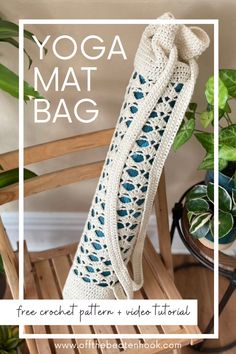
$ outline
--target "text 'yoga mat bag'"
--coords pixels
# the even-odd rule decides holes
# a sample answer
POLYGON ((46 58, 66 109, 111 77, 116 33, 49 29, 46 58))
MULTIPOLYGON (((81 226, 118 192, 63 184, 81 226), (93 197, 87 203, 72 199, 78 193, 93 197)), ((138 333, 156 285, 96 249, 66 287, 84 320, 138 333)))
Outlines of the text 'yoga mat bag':
MULTIPOLYGON (((196 60, 209 45, 209 37, 200 27, 190 27, 180 24, 157 24, 148 26, 143 33, 134 61, 134 71, 129 82, 120 114, 91 206, 83 233, 71 268, 63 290, 63 298, 68 299, 133 299, 133 292, 139 290, 143 283, 142 256, 147 225, 161 173, 166 159, 176 134, 192 96, 198 71, 196 60), (132 279, 127 267, 129 260, 132 265, 133 275, 132 279)), ((172 14, 164 14, 160 19, 173 19, 172 14)))

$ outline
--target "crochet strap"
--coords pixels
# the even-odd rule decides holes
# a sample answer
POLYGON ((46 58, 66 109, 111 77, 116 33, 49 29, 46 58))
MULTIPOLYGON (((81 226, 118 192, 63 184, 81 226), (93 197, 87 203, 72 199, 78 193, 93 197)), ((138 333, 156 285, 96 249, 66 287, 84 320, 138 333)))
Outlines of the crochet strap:
POLYGON ((133 290, 139 290, 143 284, 143 278, 142 261, 139 260, 143 258, 142 257, 148 220, 147 216, 151 214, 151 212, 156 192, 157 187, 166 158, 170 149, 179 126, 186 111, 194 89, 194 87, 198 72, 198 67, 195 59, 189 60, 190 72, 190 79, 185 85, 183 92, 180 93, 179 98, 180 104, 175 106, 172 112, 172 115, 177 118, 173 121, 174 124, 169 123, 166 128, 165 135, 160 145, 159 152, 158 156, 154 160, 153 164, 153 168, 150 175, 150 179, 153 183, 150 183, 148 188, 144 206, 145 211, 142 218, 138 237, 133 252, 131 260, 133 270, 133 274, 135 282, 133 290))
MULTIPOLYGON (((140 270, 135 272, 134 280, 132 280, 122 257, 120 249, 117 228, 117 217, 116 213, 117 201, 117 197, 119 190, 120 180, 124 166, 131 148, 154 107, 167 85, 174 71, 177 60, 177 49, 175 45, 171 50, 167 64, 157 82, 152 88, 145 100, 145 101, 127 131, 121 143, 119 151, 116 157, 116 165, 112 170, 108 181, 106 198, 105 221, 105 231, 109 256, 116 275, 119 281, 120 285, 115 285, 113 289, 117 298, 123 298, 127 297, 129 299, 133 297, 133 291, 140 288, 140 284, 136 282, 137 275, 143 272, 140 270), (123 295, 120 286, 121 285, 124 291, 123 295)), ((137 242, 135 254, 142 252, 142 247, 138 247, 138 245, 142 245, 142 241, 137 242)))

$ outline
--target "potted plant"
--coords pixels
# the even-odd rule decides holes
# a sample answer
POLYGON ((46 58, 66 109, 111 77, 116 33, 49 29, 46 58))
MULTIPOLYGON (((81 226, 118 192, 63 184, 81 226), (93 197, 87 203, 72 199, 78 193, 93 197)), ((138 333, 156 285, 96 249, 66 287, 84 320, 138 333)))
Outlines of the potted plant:
POLYGON ((0 326, 0 354, 15 354, 19 353, 19 349, 20 347, 23 342, 23 340, 19 338, 18 329, 17 327, 13 326, 0 326))
MULTIPOLYGON (((187 210, 192 205, 199 208, 197 201, 191 200, 196 191, 204 190, 206 192, 202 199, 205 201, 200 201, 200 206, 204 204, 208 211, 206 217, 203 221, 204 227, 197 232, 209 229, 207 234, 201 237, 196 235, 192 230, 192 222, 197 220, 190 209, 188 214, 191 230, 188 231, 193 237, 197 237, 202 242, 211 247, 213 243, 205 242, 206 240, 211 241, 213 236, 212 229, 212 225, 214 217, 213 212, 213 199, 209 199, 206 191, 213 188, 211 182, 214 182, 214 135, 213 131, 214 113, 214 78, 211 76, 207 81, 205 87, 206 108, 203 112, 199 112, 197 103, 193 102, 191 103, 174 141, 174 150, 176 151, 192 137, 194 136, 205 150, 205 155, 197 169, 206 171, 205 181, 206 185, 204 189, 203 185, 193 188, 193 192, 189 194, 190 201, 186 204, 187 210), (202 124, 200 130, 197 126, 198 121, 202 124)), ((232 69, 223 69, 219 71, 219 159, 219 204, 222 205, 222 199, 227 195, 233 205, 233 201, 235 197, 236 181, 236 124, 233 122, 231 106, 236 100, 236 70, 232 69)), ((220 222, 219 228, 221 228, 221 222, 225 224, 225 215, 221 213, 226 211, 220 210, 220 222)), ((221 250, 223 247, 223 235, 220 231, 219 243, 221 250)), ((233 225, 231 232, 236 233, 233 225)), ((235 224, 235 215, 232 216, 235 224)), ((200 222, 201 216, 198 220, 200 222)))
MULTIPOLYGON (((199 239, 199 241, 209 248, 214 248, 214 184, 208 181, 207 185, 202 184, 197 185, 190 190, 186 196, 185 206, 189 223, 189 232, 192 237, 199 239)), ((231 244, 236 240, 236 190, 231 191, 231 193, 221 186, 219 186, 219 249, 223 250, 231 246, 231 244)))
MULTIPOLYGON (((222 69, 219 73, 219 173, 220 177, 219 182, 223 187, 230 191, 236 185, 236 125, 233 121, 231 116, 232 114, 231 106, 236 100, 236 70, 232 69, 222 69)), ((205 95, 207 103, 206 108, 203 112, 197 112, 197 103, 190 103, 188 112, 186 112, 185 119, 182 123, 174 142, 174 149, 175 151, 183 145, 193 136, 195 137, 205 150, 205 155, 198 169, 207 171, 207 180, 213 181, 214 155, 214 133, 208 129, 212 126, 214 119, 214 78, 211 76, 207 81, 205 88, 205 95), (196 120, 199 120, 203 129, 196 129, 196 120)))

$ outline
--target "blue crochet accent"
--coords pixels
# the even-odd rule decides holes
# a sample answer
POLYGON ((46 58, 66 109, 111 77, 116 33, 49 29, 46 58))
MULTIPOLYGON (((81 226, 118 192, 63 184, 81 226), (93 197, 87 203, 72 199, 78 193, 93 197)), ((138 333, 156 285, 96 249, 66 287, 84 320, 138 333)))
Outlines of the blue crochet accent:
POLYGON ((129 183, 125 183, 121 185, 128 191, 131 191, 136 188, 135 187, 133 184, 129 183))
POLYGON ((104 237, 105 236, 103 232, 100 230, 96 230, 95 232, 98 237, 104 237))
POLYGON ((94 272, 94 268, 91 267, 91 266, 87 266, 85 267, 88 272, 93 273, 94 272))
POLYGON ((156 111, 152 111, 149 116, 149 118, 156 118, 158 116, 156 111))
POLYGON ((131 156, 131 157, 134 161, 135 162, 139 163, 143 161, 144 159, 144 158, 141 154, 135 153, 132 155, 131 156))
POLYGON ((120 201, 125 204, 130 203, 131 203, 132 200, 129 198, 125 196, 124 196, 120 198, 120 201))
POLYGON ((182 89, 183 88, 183 84, 181 83, 177 84, 175 87, 175 91, 179 93, 182 89))
POLYGON ((134 97, 137 99, 142 99, 144 96, 142 92, 137 91, 135 92, 134 93, 134 97))
POLYGON ((153 128, 152 127, 148 125, 144 125, 142 129, 143 132, 147 133, 153 131, 153 128))
POLYGON ((131 106, 130 109, 131 113, 135 114, 136 112, 137 114, 138 108, 137 106, 136 106, 131 106))
POLYGON ((133 169, 128 169, 127 172, 130 177, 134 177, 138 176, 139 172, 137 170, 133 169))
POLYGON ((141 84, 145 84, 146 82, 145 78, 141 75, 139 75, 139 79, 141 84))

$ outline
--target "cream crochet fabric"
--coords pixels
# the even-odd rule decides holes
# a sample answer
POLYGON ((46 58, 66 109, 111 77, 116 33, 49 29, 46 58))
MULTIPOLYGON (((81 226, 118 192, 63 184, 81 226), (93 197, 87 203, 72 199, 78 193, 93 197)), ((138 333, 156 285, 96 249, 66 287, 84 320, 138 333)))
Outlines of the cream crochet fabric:
MULTIPOLYGON (((197 27, 189 27, 177 24, 159 24, 148 26, 143 33, 139 47, 135 57, 134 70, 127 88, 124 101, 117 124, 97 187, 85 227, 70 271, 64 287, 63 296, 70 299, 120 299, 125 298, 132 299, 134 291, 139 290, 143 283, 142 256, 147 225, 162 169, 173 141, 189 103, 192 95, 198 71, 196 59, 209 46, 209 38, 203 30, 197 27), (130 260, 132 264, 133 274, 133 280, 127 269, 127 264, 130 260)), ((171 14, 164 14, 161 18, 165 19, 173 18, 171 14)))

